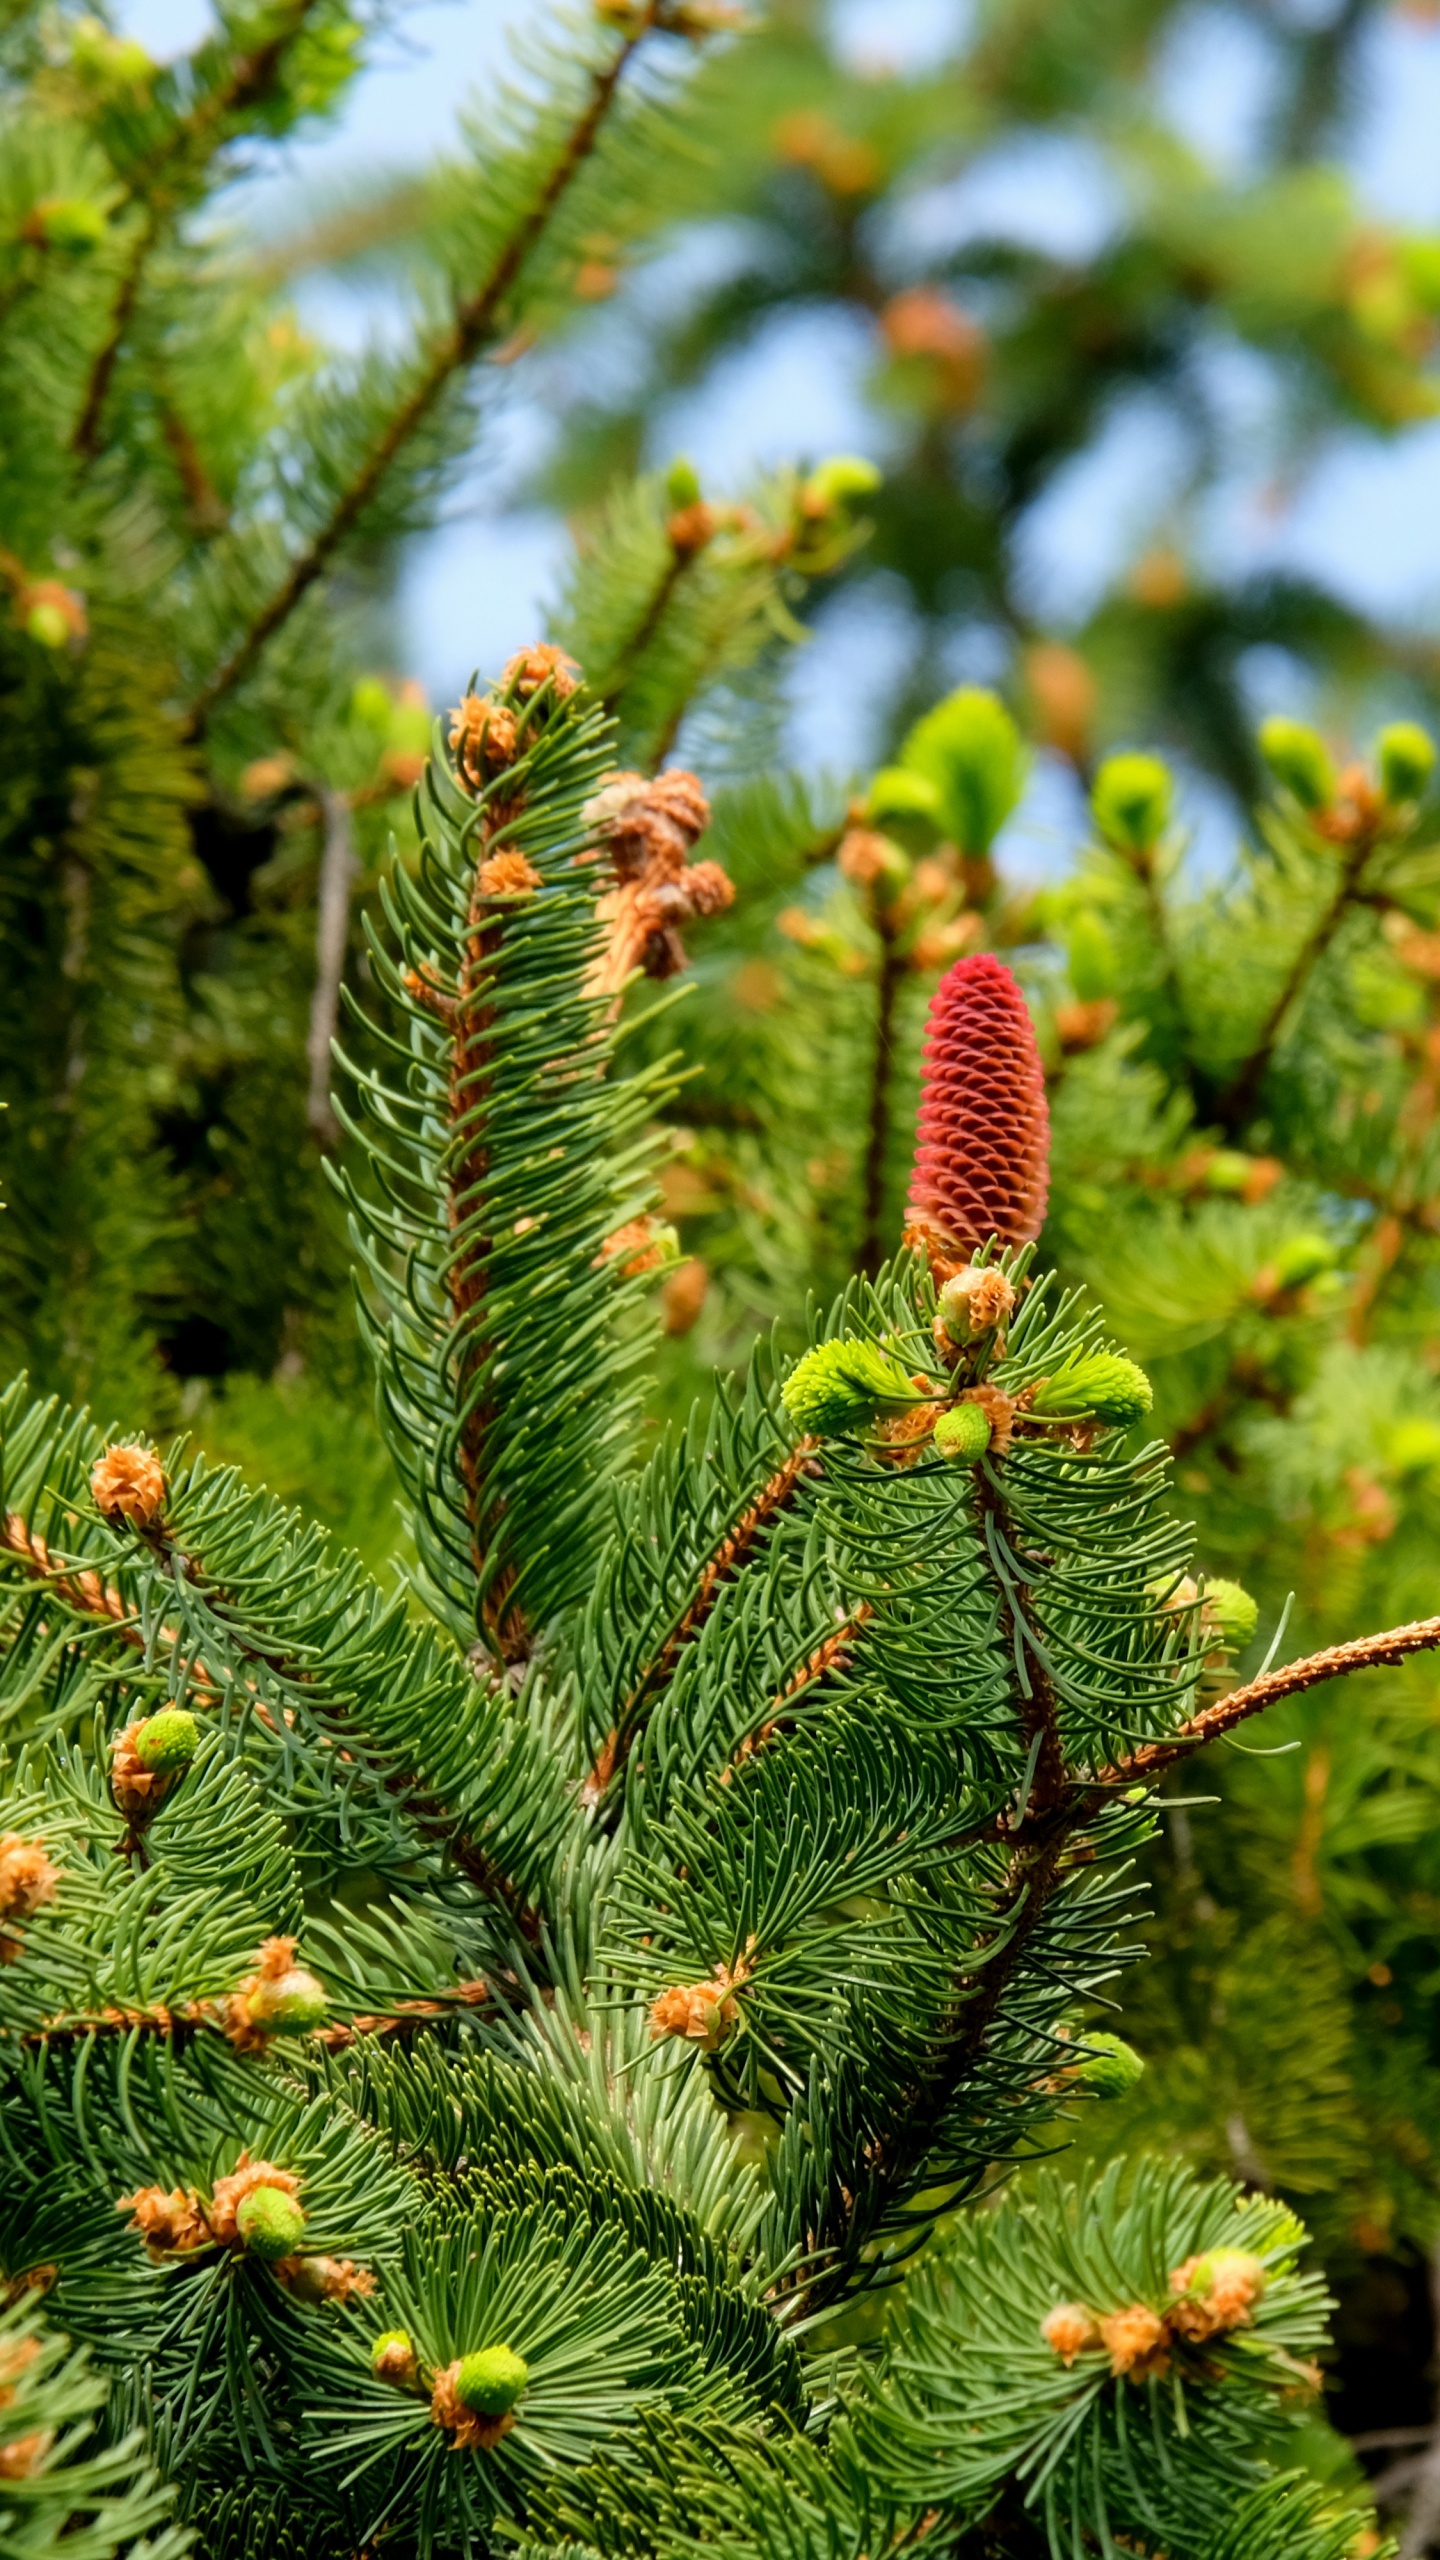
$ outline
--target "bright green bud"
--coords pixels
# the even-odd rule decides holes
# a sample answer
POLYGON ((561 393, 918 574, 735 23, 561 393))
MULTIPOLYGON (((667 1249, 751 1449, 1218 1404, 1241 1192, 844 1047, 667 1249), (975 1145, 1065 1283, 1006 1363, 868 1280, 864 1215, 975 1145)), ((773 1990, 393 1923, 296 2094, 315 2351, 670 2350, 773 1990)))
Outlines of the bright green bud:
POLYGON ((99 88, 112 91, 127 87, 138 88, 148 85, 156 68, 153 60, 137 41, 114 36, 96 16, 85 16, 75 23, 71 35, 70 67, 99 88))
POLYGON ((1277 715, 1264 721, 1257 736, 1261 753, 1275 778, 1305 810, 1317 810, 1328 806, 1336 789, 1335 766, 1318 734, 1306 724, 1277 715))
POLYGON ((1435 765, 1437 749, 1427 732, 1416 723, 1402 722, 1389 725, 1380 732, 1376 747, 1380 783, 1385 800, 1391 804, 1418 800, 1425 793, 1435 765))
POLYGON ((189 1766, 198 1748, 200 1733, 196 1718, 187 1711, 172 1707, 160 1711, 139 1724, 132 1739, 135 1753, 145 1770, 161 1775, 173 1775, 189 1766))
POLYGON ((1117 955, 1111 935, 1099 916, 1087 909, 1077 914, 1070 924, 1067 947, 1069 975, 1076 997, 1086 1003, 1102 1000, 1114 994, 1118 979, 1117 955))
POLYGON ((783 1385, 782 1398, 793 1421, 801 1431, 823 1434, 856 1429, 874 1420, 882 1412, 901 1412, 918 1400, 908 1376, 895 1359, 862 1339, 835 1339, 816 1346, 798 1361, 783 1385))
POLYGON ((1092 1419, 1116 1425, 1133 1422, 1150 1409, 1152 1398, 1151 1382, 1137 1364, 1120 1354, 1102 1352, 1083 1357, 1039 1384, 1028 1410, 1045 1419, 1092 1419))
POLYGON ((65 647, 70 637, 71 623, 63 608, 55 603, 41 601, 31 606, 25 617, 25 629, 29 637, 47 648, 58 649, 65 647))
POLYGON ((278 1975, 261 1978, 246 1996, 247 2011, 253 2024, 267 2033, 307 2033, 323 2024, 328 2014, 328 1999, 323 1985, 314 1974, 302 1966, 293 1966, 278 1975))
POLYGON ((1252 1158, 1237 1150, 1217 1149, 1204 1166, 1203 1185, 1209 1192, 1230 1196, 1242 1196, 1251 1176, 1252 1158))
POLYGON ((1269 1266, 1279 1290, 1297 1290, 1333 1267, 1336 1259, 1335 1249, 1324 1236, 1311 1232, 1305 1232, 1288 1237, 1271 1257, 1269 1266))
POLYGON ((804 498, 827 508, 845 506, 872 493, 881 486, 882 474, 874 463, 863 457, 852 455, 837 455, 823 460, 809 476, 804 485, 804 498))
POLYGON ((944 1459, 973 1463, 983 1455, 991 1440, 991 1425, 979 1404, 971 1402, 958 1405, 941 1413, 934 1424, 933 1439, 938 1452, 944 1459))
POLYGON ((1413 237, 1397 241, 1395 250, 1402 273, 1411 292, 1425 310, 1432 313, 1440 311, 1440 237, 1413 237))
POLYGON ((1101 764, 1092 790, 1091 805, 1097 828, 1106 841, 1121 852, 1145 852, 1156 846, 1171 818, 1174 783, 1167 767, 1156 757, 1138 752, 1112 755, 1101 764))
POLYGON ((1241 1651, 1254 1637, 1258 1623, 1258 1605, 1251 1595, 1236 1582, 1223 1578, 1207 1579, 1203 1593, 1202 1624, 1206 1632, 1217 1634, 1229 1650, 1241 1651))
POLYGON ((393 697, 381 679, 372 675, 359 677, 352 689, 350 705, 352 716, 367 725, 383 732, 388 732, 394 707, 393 697))
POLYGON ((900 765, 881 768, 872 779, 866 801, 866 815, 869 822, 899 835, 904 841, 919 850, 932 845, 943 835, 945 822, 941 796, 935 782, 900 765))
POLYGON ((90 249, 104 239, 107 227, 105 215, 99 206, 83 198, 51 198, 38 203, 33 210, 26 227, 28 237, 39 236, 48 246, 65 249, 90 249))
POLYGON ((1025 782, 1027 758, 1015 721, 995 694, 981 688, 961 688, 937 705, 914 726, 901 749, 903 765, 936 785, 945 828, 965 854, 984 855, 1019 801, 1025 782))
POLYGON ((1426 1417, 1412 1416, 1396 1424, 1386 1436, 1385 1453, 1387 1462, 1399 1475, 1412 1475, 1433 1468, 1440 1462, 1440 1424, 1426 1417))
POLYGON ((509 2414, 527 2384, 529 2373, 527 2362, 502 2343, 470 2354, 462 2360, 454 2381, 456 2397, 475 2415, 493 2419, 509 2414))
POLYGON ((1127 2094, 1143 2075, 1145 2066, 1142 2058, 1127 2042, 1112 2033, 1085 2029, 1082 2033, 1086 2054, 1073 2071, 1074 2080, 1104 2098, 1116 2098, 1127 2094))
POLYGON ((686 508, 701 502, 702 488, 698 474, 689 459, 683 456, 676 456, 669 466, 665 480, 665 494, 668 505, 677 510, 686 508))
POLYGON ((236 2224, 247 2252, 266 2261, 276 2261, 295 2253, 304 2235, 306 2216, 296 2199, 277 2187, 259 2186, 243 2198, 236 2209, 236 2224))

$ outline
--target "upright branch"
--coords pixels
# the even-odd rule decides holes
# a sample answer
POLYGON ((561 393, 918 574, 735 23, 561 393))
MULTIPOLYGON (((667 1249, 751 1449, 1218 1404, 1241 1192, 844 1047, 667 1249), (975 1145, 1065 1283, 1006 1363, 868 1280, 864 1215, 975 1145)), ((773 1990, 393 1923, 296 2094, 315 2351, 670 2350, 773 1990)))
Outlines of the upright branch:
POLYGON ((1338 860, 1332 891, 1293 957, 1267 1009, 1252 1046, 1219 1099, 1219 1118, 1228 1132, 1238 1132, 1251 1117, 1274 1051, 1294 1008, 1366 884, 1367 866, 1385 833, 1389 811, 1363 767, 1354 766, 1341 776, 1330 799, 1312 815, 1316 831, 1337 850, 1338 860))
POLYGON ((558 209, 592 154, 628 67, 662 15, 661 0, 643 0, 607 61, 590 75, 585 100, 533 198, 500 247, 485 277, 457 304, 452 320, 421 356, 408 387, 315 532, 219 666, 195 696, 188 715, 191 735, 202 735, 213 711, 251 672, 269 641, 281 630, 366 513, 396 461, 426 423, 446 389, 505 329, 509 299, 558 209))
POLYGON ((114 372, 133 321, 150 261, 179 212, 197 191, 215 151, 228 139, 234 120, 273 98, 290 52, 320 0, 287 0, 262 43, 231 58, 221 75, 172 126, 159 147, 145 153, 109 211, 112 226, 139 201, 143 216, 131 241, 102 338, 93 356, 71 441, 74 456, 87 467, 98 457, 104 411, 114 372))

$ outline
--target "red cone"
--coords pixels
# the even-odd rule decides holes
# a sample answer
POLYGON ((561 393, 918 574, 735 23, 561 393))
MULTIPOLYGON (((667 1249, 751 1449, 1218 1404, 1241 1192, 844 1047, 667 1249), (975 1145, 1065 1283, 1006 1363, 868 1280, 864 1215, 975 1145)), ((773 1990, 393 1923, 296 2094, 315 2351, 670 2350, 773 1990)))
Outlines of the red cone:
POLYGON ((942 980, 931 1002, 925 1038, 916 1153, 908 1204, 906 1242, 926 1248, 934 1267, 963 1262, 992 1234, 1009 1247, 1036 1238, 1043 1222, 1048 1192, 1049 1121, 1042 1068, 1027 1005, 1012 973, 991 955, 980 954, 956 961, 942 980))

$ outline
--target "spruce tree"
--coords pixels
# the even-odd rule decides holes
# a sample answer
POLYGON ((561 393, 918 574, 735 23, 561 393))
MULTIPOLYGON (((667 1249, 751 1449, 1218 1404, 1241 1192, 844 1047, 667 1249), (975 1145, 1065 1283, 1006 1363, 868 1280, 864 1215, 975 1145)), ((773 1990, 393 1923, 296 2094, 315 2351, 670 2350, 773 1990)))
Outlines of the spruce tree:
MULTIPOLYGON (((965 689, 929 710, 841 817, 812 806, 792 831, 789 881, 740 900, 719 929, 669 1196, 688 1258, 673 1289, 692 1329, 666 1346, 678 1396, 763 1313, 802 1341, 806 1291, 827 1294, 840 1256, 873 1254, 899 1214, 930 991, 948 949, 1012 952, 1032 1003, 1053 1118, 1052 1183, 1041 1254, 1062 1280, 1090 1288, 1126 1351, 1144 1362, 1206 1561, 1260 1602, 1229 1621, 1242 1666, 1259 1663, 1279 1626, 1308 1653, 1431 1611, 1439 1414, 1434 1383, 1436 850, 1432 742, 1408 722, 1382 730, 1369 760, 1344 763, 1313 730, 1272 720, 1256 742, 1271 785, 1228 873, 1198 882, 1187 864, 1183 790, 1159 758, 1126 752, 1100 764, 1088 837, 1058 885, 1039 893, 995 859, 997 832, 1019 797, 1029 748, 998 698, 965 689), (729 1005, 746 1023, 745 1047, 711 1040, 729 1005)), ((1080 2135, 1087 2151, 1146 2141, 1285 2197, 1305 2210, 1342 2310, 1337 2412, 1359 2434, 1427 2423, 1427 2296, 1440 2233, 1440 2084, 1426 2006, 1440 1790, 1431 1680, 1421 1667, 1371 1684, 1362 1716, 1346 1688, 1321 1682, 1279 1710, 1263 1754, 1209 1753, 1200 1787, 1172 1781, 1150 1875, 1158 1900, 1155 1957, 1120 1993, 1145 2079, 1080 2135)), ((1409 2498, 1415 2458, 1401 2448, 1393 2496, 1409 2498)))
POLYGON ((1085 1296, 1036 1271, 1050 1145, 1041 1057, 1016 980, 988 953, 953 965, 931 1004, 913 1172, 890 1258, 848 1283, 798 1359, 760 1354, 642 1454, 650 1295, 673 1249, 657 1210, 657 1010, 688 922, 727 899, 695 776, 614 771, 612 725, 561 651, 537 647, 462 705, 419 787, 416 859, 394 866, 372 934, 374 994, 335 1107, 355 1139, 347 1191, 384 1421, 407 1492, 416 1565, 408 1598, 230 1471, 108 1431, 16 1383, 1 1409, 7 1790, 0 1872, 6 2362, 0 2507, 19 2549, 259 2553, 844 2554, 954 2547, 1340 2560, 1357 2522, 1285 2459, 1324 2338, 1324 2291, 1284 2202, 1153 2159, 1001 2193, 1005 2168, 1136 2077, 1109 1988, 1134 1951, 1135 1873, 1163 1782, 1203 1745, 1317 1681, 1440 1643, 1434 1617, 1235 1684, 1254 1607, 1196 1558, 1148 1424, 1152 1385, 1085 1296))

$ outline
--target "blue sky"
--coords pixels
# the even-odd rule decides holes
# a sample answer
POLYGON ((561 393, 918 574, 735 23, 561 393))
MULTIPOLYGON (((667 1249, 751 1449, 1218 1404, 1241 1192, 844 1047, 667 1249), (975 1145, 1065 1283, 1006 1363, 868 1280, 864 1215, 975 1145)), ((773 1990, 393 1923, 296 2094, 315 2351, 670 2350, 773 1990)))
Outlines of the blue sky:
MULTIPOLYGON (((1386 441, 1354 434, 1331 444, 1298 487, 1280 495, 1243 476, 1218 495, 1203 532, 1211 556, 1228 564, 1288 563, 1322 575, 1366 608, 1415 626, 1440 626, 1440 420, 1386 441)), ((534 631, 565 552, 563 527, 506 504, 511 452, 533 441, 538 421, 519 411, 453 497, 445 527, 415 544, 403 587, 401 641, 408 668, 444 699, 476 662, 489 667, 534 631)), ((265 198, 297 202, 354 174, 416 164, 448 143, 465 97, 501 60, 509 27, 534 13, 538 0, 426 0, 382 41, 335 127, 287 149, 263 181, 265 198)), ((659 426, 665 451, 687 450, 717 483, 739 485, 758 462, 876 443, 860 387, 870 351, 845 320, 811 317, 772 331, 727 367, 700 408, 679 410, 659 426)), ((1061 476, 1034 517, 1024 567, 1034 607, 1058 627, 1083 610, 1117 565, 1163 524, 1178 461, 1161 419, 1139 399, 1119 411, 1096 449, 1061 476)), ((1376 214, 1440 231, 1440 12, 1395 8, 1372 31, 1351 123, 1350 167, 1376 214)), ((1243 174, 1264 111, 1269 70, 1256 16, 1201 0, 1178 24, 1159 78, 1163 103, 1180 130, 1216 165, 1243 174)), ((984 226, 1081 254, 1115 216, 1103 177, 1083 148, 1061 137, 1040 137, 975 166, 944 200, 946 230, 984 226)), ((861 636, 841 626, 815 644, 795 671, 796 744, 805 761, 847 760, 856 751, 855 704, 905 652, 903 616, 874 595, 861 636)), ((837 0, 837 24, 852 51, 919 67, 953 42, 964 0, 837 0)), ((158 55, 191 45, 208 22, 204 0, 123 0, 121 19, 158 55)), ((304 317, 321 334, 352 341, 373 324, 373 307, 330 288, 307 295, 304 317)), ((1241 365, 1224 389, 1242 421, 1256 390, 1241 365)), ((1330 0, 1289 0, 1310 13, 1330 0)))

